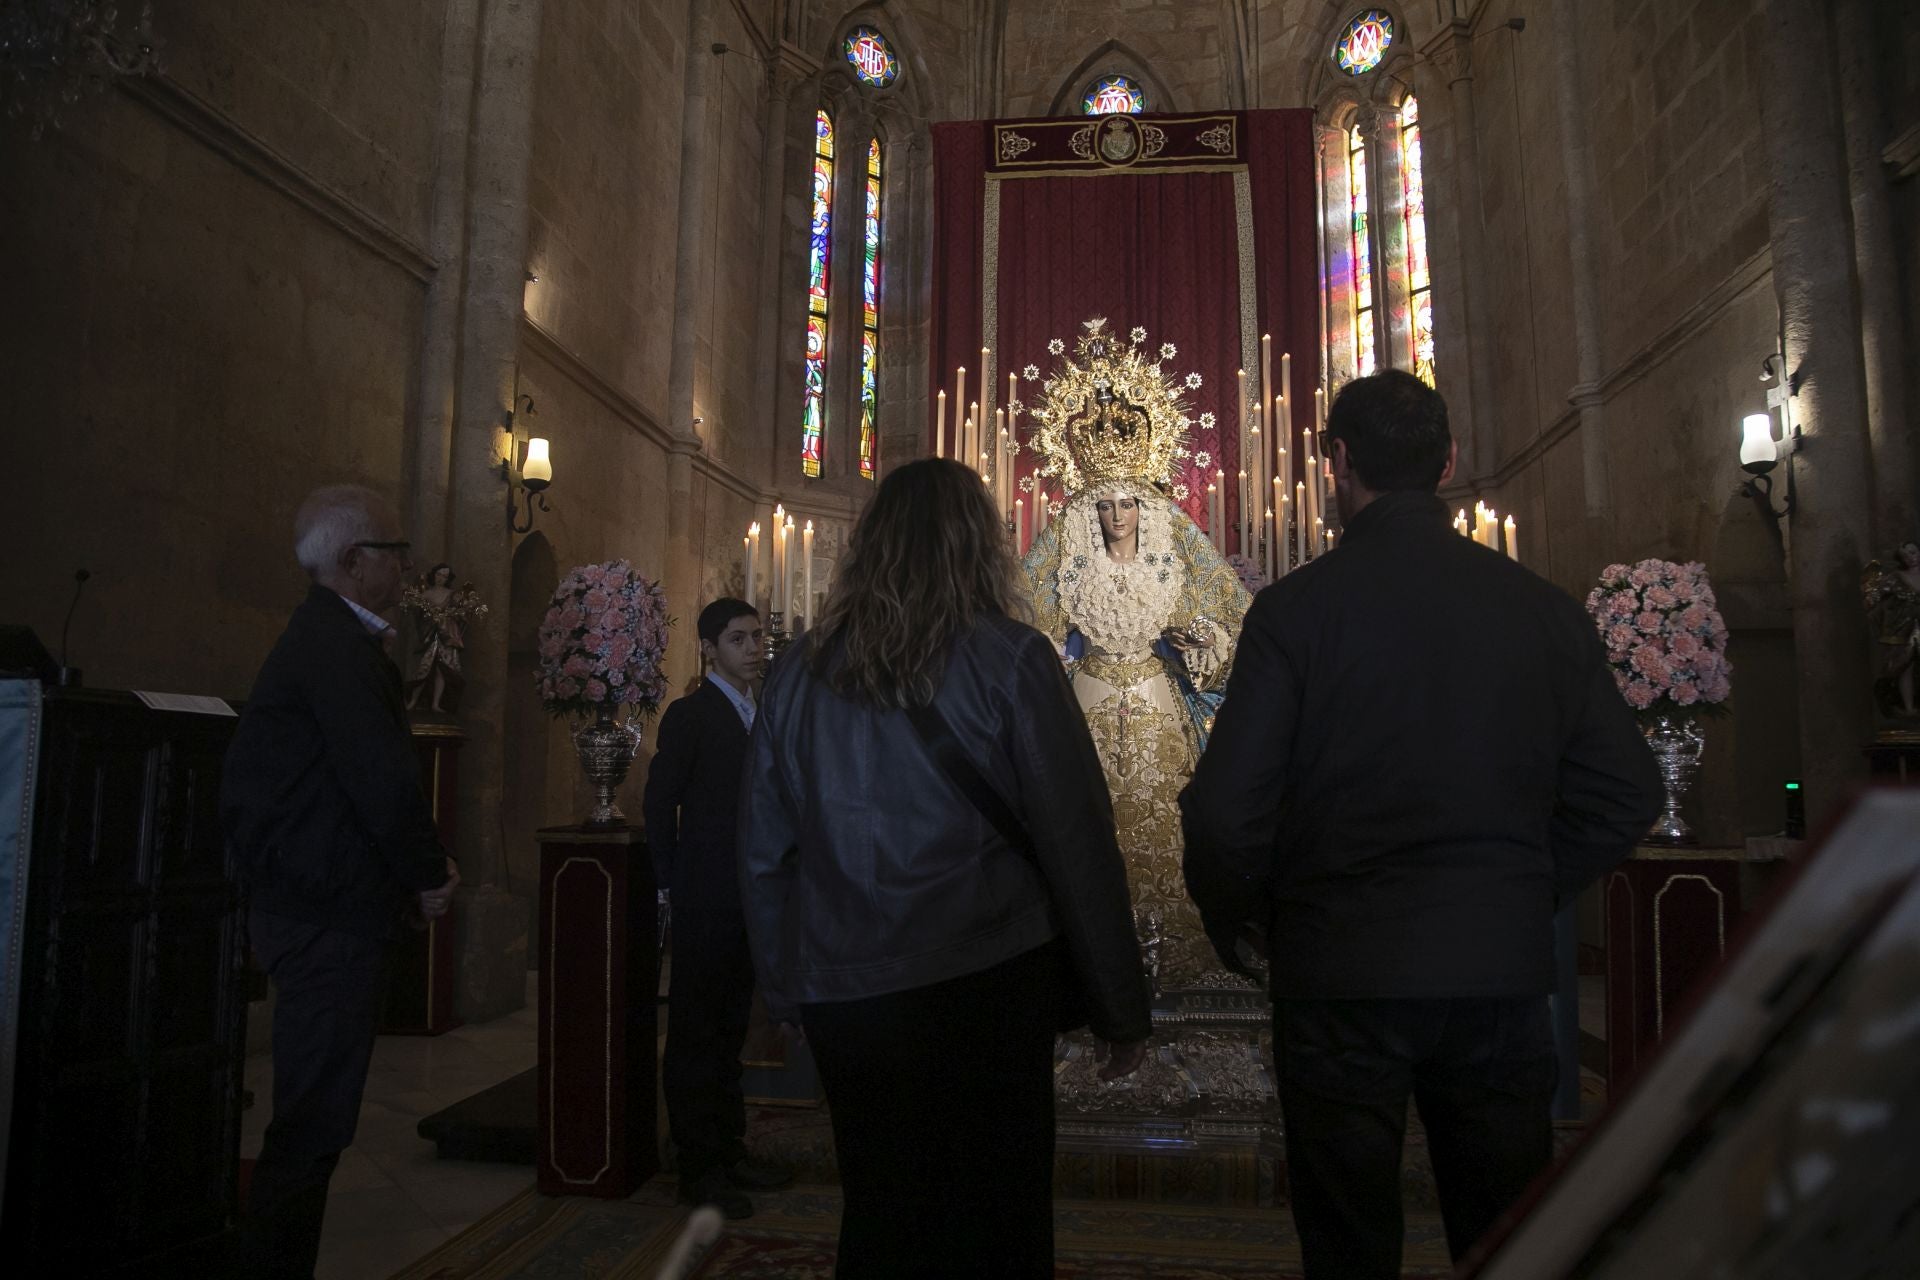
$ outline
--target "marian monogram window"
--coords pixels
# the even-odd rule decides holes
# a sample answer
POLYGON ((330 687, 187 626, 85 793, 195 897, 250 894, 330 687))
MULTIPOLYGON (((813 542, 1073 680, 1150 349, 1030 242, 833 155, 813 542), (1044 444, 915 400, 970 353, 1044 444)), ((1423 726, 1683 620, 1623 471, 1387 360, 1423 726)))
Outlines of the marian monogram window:
POLYGON ((1379 9, 1370 9, 1354 15, 1335 44, 1334 57, 1337 67, 1347 74, 1357 76, 1372 70, 1383 61, 1394 39, 1394 24, 1390 15, 1379 9))
POLYGON ((1146 98, 1143 90, 1132 78, 1122 75, 1098 78, 1087 90, 1082 101, 1083 114, 1095 116, 1120 113, 1139 114, 1146 110, 1146 98))
POLYGON ((834 126, 832 118, 824 109, 816 113, 809 256, 808 297, 804 375, 804 403, 802 441, 802 466, 805 476, 814 477, 821 475, 825 421, 827 345, 831 255, 834 166, 834 126))

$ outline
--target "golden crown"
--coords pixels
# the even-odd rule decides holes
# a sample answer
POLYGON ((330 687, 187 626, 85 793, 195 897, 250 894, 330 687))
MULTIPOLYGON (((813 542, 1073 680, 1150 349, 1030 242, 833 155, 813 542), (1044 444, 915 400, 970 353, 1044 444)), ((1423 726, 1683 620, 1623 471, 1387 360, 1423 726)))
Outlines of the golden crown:
MULTIPOLYGON (((1066 356, 1064 343, 1054 338, 1048 349, 1061 363, 1044 383, 1041 404, 1032 411, 1035 427, 1028 445, 1043 460, 1036 470, 1041 477, 1056 478, 1069 495, 1097 486, 1136 480, 1165 486, 1188 453, 1185 442, 1190 423, 1179 386, 1162 372, 1162 364, 1176 355, 1172 344, 1163 344, 1155 354, 1146 350, 1147 332, 1136 326, 1126 341, 1107 331, 1105 318, 1085 320, 1072 357, 1066 356)), ((1198 387, 1199 374, 1188 374, 1184 385, 1198 387)))

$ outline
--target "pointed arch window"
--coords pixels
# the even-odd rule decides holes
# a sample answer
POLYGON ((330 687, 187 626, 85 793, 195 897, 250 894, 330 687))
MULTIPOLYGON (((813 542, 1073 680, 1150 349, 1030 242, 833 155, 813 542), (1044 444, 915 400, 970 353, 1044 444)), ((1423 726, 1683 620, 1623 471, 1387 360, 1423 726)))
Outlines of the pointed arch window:
POLYGON ((822 475, 824 428, 834 166, 834 127, 831 115, 823 109, 816 112, 816 125, 811 217, 803 415, 802 470, 808 478, 822 475))
POLYGON ((1412 371, 1430 386, 1435 385, 1433 318, 1422 170, 1422 144, 1417 99, 1409 94, 1401 108, 1401 163, 1409 296, 1409 327, 1414 363, 1412 371))
POLYGON ((870 141, 866 163, 861 368, 861 399, 860 474, 867 479, 875 478, 877 462, 877 382, 879 327, 882 150, 878 137, 870 141))
POLYGON ((1357 124, 1348 129, 1348 170, 1350 198, 1350 240, 1353 343, 1357 376, 1367 376, 1377 371, 1372 250, 1369 220, 1367 144, 1357 124))

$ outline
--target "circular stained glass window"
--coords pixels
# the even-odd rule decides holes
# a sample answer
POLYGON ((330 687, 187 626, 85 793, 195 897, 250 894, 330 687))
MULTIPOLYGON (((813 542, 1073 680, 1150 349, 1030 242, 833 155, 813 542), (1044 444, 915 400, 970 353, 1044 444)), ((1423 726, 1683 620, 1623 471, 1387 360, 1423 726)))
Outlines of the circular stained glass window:
POLYGON ((1381 63, 1394 39, 1393 18, 1382 9, 1370 9, 1355 15, 1334 47, 1334 59, 1339 69, 1356 77, 1371 70, 1381 63))
POLYGON ((882 87, 890 85, 899 75, 899 65, 896 55, 880 33, 868 26, 859 26, 849 33, 844 43, 845 57, 862 83, 882 87))
POLYGON ((1123 75, 1101 77, 1091 85, 1082 100, 1083 114, 1096 116, 1121 113, 1126 114, 1139 114, 1146 109, 1145 93, 1135 81, 1123 75))

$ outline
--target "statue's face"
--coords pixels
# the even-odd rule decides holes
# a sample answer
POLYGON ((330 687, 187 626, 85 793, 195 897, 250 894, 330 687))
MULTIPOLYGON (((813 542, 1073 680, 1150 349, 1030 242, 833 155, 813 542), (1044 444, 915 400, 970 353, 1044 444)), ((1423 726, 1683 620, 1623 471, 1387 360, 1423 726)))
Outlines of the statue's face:
POLYGON ((1126 541, 1136 533, 1139 519, 1138 504, 1134 497, 1123 495, 1113 495, 1096 501, 1096 508, 1105 542, 1110 545, 1126 541))
POLYGON ((442 566, 433 571, 429 586, 451 586, 453 579, 453 572, 450 566, 442 566))
POLYGON ((1899 549, 1899 555, 1902 566, 1907 569, 1920 569, 1920 543, 1909 541, 1902 544, 1899 549))

